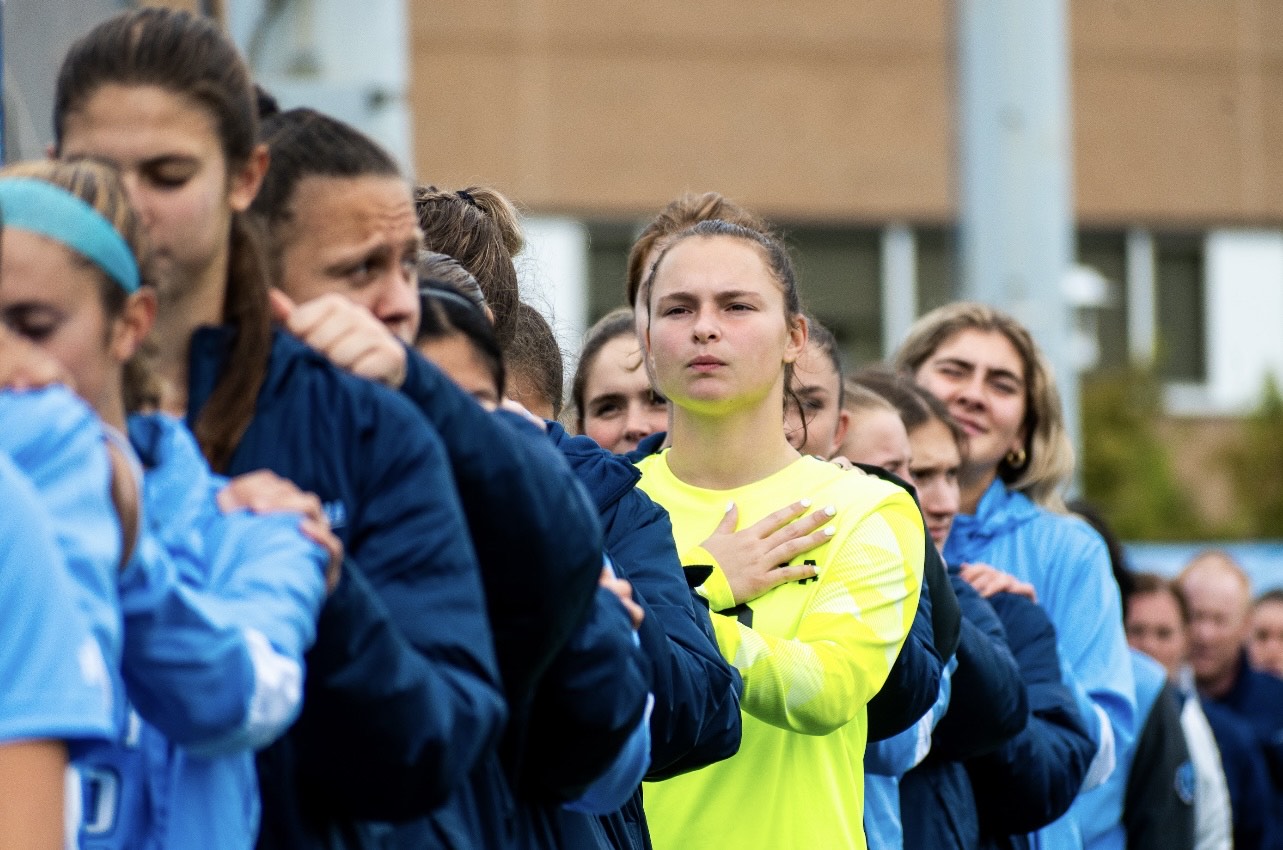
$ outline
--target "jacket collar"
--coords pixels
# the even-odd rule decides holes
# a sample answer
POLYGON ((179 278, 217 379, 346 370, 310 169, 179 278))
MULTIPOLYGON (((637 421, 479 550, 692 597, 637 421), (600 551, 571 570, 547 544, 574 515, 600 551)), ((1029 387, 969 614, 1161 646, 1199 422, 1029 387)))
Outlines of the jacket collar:
POLYGON ((582 484, 587 488, 600 514, 620 500, 641 479, 640 471, 624 457, 615 455, 600 447, 587 436, 570 436, 558 422, 548 422, 548 436, 563 455, 582 484))
POLYGON ((974 514, 958 514, 955 518, 946 547, 951 553, 973 551, 974 546, 982 545, 992 539, 1003 535, 1035 518, 1039 511, 1038 507, 1022 493, 1010 490, 1000 478, 995 478, 982 497, 974 514))

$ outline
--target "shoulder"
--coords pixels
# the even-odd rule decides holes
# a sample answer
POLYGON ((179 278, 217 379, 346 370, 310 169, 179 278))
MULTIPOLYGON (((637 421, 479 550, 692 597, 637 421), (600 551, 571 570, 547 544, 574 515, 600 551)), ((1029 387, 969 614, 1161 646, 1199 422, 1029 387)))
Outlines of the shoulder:
POLYGON ((90 408, 70 390, 62 386, 51 386, 46 388, 29 391, 0 390, 0 445, 8 449, 35 452, 65 450, 77 440, 89 438, 98 443, 102 437, 102 426, 90 408))
POLYGON ((850 517, 861 518, 876 511, 886 509, 911 511, 914 515, 918 514, 917 504, 909 491, 893 482, 869 475, 858 469, 849 470, 815 458, 805 457, 797 462, 800 487, 814 502, 832 504, 838 509, 839 515, 846 514, 850 517))
POLYGON ((426 420, 412 404, 399 393, 375 382, 351 374, 337 367, 322 355, 282 330, 278 329, 274 332, 268 378, 264 385, 264 394, 270 393, 274 401, 288 408, 306 405, 314 411, 318 408, 339 414, 350 424, 368 426, 384 418, 399 424, 426 424, 426 420))

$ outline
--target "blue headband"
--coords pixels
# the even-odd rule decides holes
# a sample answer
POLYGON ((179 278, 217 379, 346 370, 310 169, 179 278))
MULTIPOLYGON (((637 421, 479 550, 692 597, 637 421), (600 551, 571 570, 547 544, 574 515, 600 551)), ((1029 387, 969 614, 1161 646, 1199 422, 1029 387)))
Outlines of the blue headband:
POLYGON ((78 253, 97 266, 127 293, 132 294, 138 290, 140 283, 139 270, 133 253, 122 236, 105 217, 83 200, 62 188, 38 179, 13 177, 0 179, 0 223, 3 227, 24 230, 50 238, 78 253))

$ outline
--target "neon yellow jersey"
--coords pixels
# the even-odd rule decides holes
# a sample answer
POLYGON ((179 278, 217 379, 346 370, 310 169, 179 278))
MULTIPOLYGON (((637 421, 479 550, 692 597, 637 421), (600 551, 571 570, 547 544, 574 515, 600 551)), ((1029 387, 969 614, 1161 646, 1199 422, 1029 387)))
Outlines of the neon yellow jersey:
MULTIPOLYGON (((863 848, 863 759, 867 734, 867 703, 883 684, 913 621, 922 579, 924 531, 919 511, 908 493, 881 480, 805 456, 762 481, 732 490, 707 490, 683 484, 669 470, 666 451, 641 461, 641 488, 670 512, 677 548, 685 565, 717 565, 700 545, 716 529, 731 499, 738 505, 740 529, 795 501, 810 497, 813 509, 835 506, 834 538, 791 562, 815 561, 818 577, 780 586, 734 611, 711 615, 720 651, 743 675, 743 736, 739 752, 731 758, 679 777, 644 785, 644 805, 656 850, 700 850, 704 848, 834 850, 863 848)), ((714 613, 734 606, 725 578, 717 569, 701 589, 714 613)))

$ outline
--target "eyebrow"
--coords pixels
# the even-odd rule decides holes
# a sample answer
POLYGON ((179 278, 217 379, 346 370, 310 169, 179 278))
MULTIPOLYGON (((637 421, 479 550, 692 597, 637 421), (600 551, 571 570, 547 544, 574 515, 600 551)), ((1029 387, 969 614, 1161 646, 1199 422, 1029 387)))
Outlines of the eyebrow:
POLYGON ((606 401, 625 401, 625 395, 617 392, 604 393, 599 395, 591 396, 587 399, 587 404, 590 406, 606 401))
MULTIPOLYGON (((936 361, 939 364, 950 364, 973 372, 977 367, 974 362, 958 357, 946 357, 936 361)), ((1023 379, 1017 374, 1005 368, 994 368, 988 370, 987 376, 1006 377, 1019 383, 1023 383, 1023 379)))

